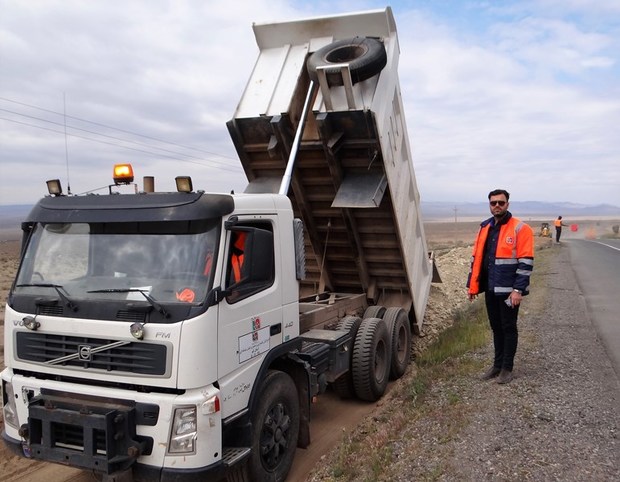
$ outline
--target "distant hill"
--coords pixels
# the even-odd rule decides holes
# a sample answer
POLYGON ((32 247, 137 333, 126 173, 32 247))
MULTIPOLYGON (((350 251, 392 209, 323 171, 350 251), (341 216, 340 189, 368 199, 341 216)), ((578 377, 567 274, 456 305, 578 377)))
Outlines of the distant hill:
POLYGON ((0 228, 5 229, 20 228, 21 224, 23 220, 33 207, 32 205, 0 205, 0 228))
MULTIPOLYGON (((562 202, 554 203, 531 201, 515 201, 510 203, 510 211, 521 218, 544 218, 555 219, 559 214, 565 218, 576 217, 620 217, 620 207, 608 204, 590 205, 562 202)), ((426 220, 441 219, 454 219, 456 210, 457 219, 474 217, 482 219, 490 216, 488 202, 473 203, 421 202, 422 218, 426 220)))

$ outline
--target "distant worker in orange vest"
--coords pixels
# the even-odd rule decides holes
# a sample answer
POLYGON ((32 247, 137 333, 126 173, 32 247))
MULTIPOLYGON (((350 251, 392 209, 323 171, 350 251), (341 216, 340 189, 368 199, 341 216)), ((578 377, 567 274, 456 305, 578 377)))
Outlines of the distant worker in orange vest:
POLYGON ((247 236, 247 233, 242 231, 233 232, 231 256, 232 282, 237 283, 242 280, 242 271, 244 260, 244 256, 245 244, 247 236))
POLYGON ((492 217, 482 222, 475 241, 471 261, 471 267, 467 282, 469 301, 484 293, 487 312, 492 331, 495 352, 493 364, 481 377, 484 381, 497 377, 497 382, 501 384, 509 383, 513 378, 513 365, 518 343, 517 319, 522 297, 529 293, 530 278, 534 262, 534 241, 532 228, 513 216, 508 210, 509 192, 499 189, 490 192, 488 196, 492 217))
POLYGON ((558 218, 554 221, 554 225, 556 230, 556 243, 560 243, 560 239, 562 230, 562 226, 568 226, 562 222, 562 216, 558 216, 558 218))

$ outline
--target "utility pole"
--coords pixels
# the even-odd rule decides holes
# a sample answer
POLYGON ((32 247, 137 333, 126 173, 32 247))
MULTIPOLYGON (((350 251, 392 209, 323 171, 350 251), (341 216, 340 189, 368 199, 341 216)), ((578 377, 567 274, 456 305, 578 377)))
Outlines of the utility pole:
POLYGON ((458 208, 455 206, 453 210, 454 210, 454 222, 457 223, 457 214, 458 208))

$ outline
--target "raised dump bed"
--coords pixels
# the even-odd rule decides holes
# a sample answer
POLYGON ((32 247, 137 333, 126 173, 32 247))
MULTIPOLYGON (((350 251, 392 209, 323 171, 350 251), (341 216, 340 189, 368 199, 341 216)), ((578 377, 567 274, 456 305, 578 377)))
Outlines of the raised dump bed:
POLYGON ((404 307, 415 319, 416 328, 421 327, 433 272, 432 262, 427 251, 397 72, 399 55, 399 45, 391 9, 285 23, 253 25, 260 54, 233 119, 227 124, 249 182, 246 192, 278 192, 289 158, 296 158, 289 193, 297 217, 303 220, 305 229, 307 274, 300 287, 300 298, 322 292, 364 293, 369 303, 404 307), (295 140, 307 95, 310 103, 297 151, 295 140), (353 61, 331 68, 329 56, 336 60, 356 57, 353 61), (359 81, 359 71, 369 78, 359 81), (384 66, 376 58, 384 54, 384 66), (376 50, 377 43, 384 50, 383 54, 376 50))

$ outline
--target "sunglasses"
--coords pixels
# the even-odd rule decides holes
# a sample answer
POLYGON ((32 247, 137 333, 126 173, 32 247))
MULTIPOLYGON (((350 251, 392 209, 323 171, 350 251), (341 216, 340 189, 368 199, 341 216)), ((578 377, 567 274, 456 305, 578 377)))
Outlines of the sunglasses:
POLYGON ((488 203, 492 206, 500 205, 498 206, 503 207, 506 203, 507 202, 502 200, 498 200, 496 201, 491 201, 488 203))

